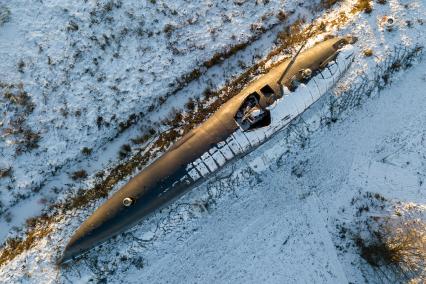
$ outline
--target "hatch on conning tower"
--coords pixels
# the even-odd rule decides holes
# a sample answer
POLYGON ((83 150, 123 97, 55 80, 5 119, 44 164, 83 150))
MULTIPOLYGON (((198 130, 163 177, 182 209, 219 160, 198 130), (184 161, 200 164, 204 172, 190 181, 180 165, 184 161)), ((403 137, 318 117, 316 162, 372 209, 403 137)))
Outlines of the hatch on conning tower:
POLYGON ((260 106, 260 96, 257 92, 253 92, 245 99, 239 108, 234 118, 239 127, 244 131, 248 131, 262 127, 267 126, 271 123, 270 111, 260 106))

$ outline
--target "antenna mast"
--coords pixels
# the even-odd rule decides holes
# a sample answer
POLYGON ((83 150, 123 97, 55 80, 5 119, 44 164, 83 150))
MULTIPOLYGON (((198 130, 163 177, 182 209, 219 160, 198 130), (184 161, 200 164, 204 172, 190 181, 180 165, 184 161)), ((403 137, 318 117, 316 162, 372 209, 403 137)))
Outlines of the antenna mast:
MULTIPOLYGON (((306 44, 308 39, 311 35, 309 33, 309 35, 304 42, 287 66, 286 68, 278 80, 278 84, 281 85, 283 78, 285 77, 292 66, 303 48, 304 48, 306 44)), ((313 26, 313 24, 314 20, 313 19, 308 29, 308 32, 310 32, 313 26)))

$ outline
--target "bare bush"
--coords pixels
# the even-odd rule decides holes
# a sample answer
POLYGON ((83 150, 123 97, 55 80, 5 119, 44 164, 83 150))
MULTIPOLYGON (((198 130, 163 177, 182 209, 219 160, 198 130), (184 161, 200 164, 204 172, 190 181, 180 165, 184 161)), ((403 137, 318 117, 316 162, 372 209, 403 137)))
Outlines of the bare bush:
POLYGON ((92 148, 87 147, 83 147, 81 150, 82 154, 86 155, 87 156, 91 155, 91 154, 93 150, 92 148))
POLYGON ((373 9, 372 5, 372 1, 370 0, 358 0, 356 4, 354 6, 352 10, 353 14, 354 13, 358 11, 362 11, 368 14, 370 14, 371 13, 373 9))
POLYGON ((130 145, 129 144, 125 144, 121 146, 119 152, 119 157, 122 159, 126 158, 130 153, 131 151, 132 150, 130 145))
POLYGON ((366 221, 369 234, 363 237, 360 236, 356 237, 355 241, 360 250, 361 256, 375 269, 379 272, 380 276, 391 282, 425 283, 426 279, 426 207, 412 204, 406 204, 395 208, 393 215, 377 216, 371 216, 366 221))
POLYGON ((4 178, 9 177, 12 175, 12 168, 10 167, 6 167, 8 168, 0 168, 0 178, 4 178))
POLYGON ((71 178, 74 180, 80 180, 86 178, 88 176, 86 171, 84 170, 80 170, 76 171, 71 174, 71 178))
POLYGON ((363 49, 363 53, 365 57, 371 57, 373 54, 373 50, 369 48, 364 50, 363 49))
POLYGON ((16 145, 15 151, 18 155, 24 152, 34 149, 38 147, 38 143, 41 138, 40 134, 30 128, 27 124, 27 120, 29 116, 34 110, 35 106, 30 95, 26 92, 22 83, 12 84, 0 82, 0 103, 4 108, 6 114, 0 126, 0 134, 2 137, 6 137, 11 140, 11 144, 16 145))
POLYGON ((17 140, 17 145, 16 152, 18 155, 30 150, 38 148, 39 146, 38 144, 41 137, 40 134, 30 129, 22 129, 21 138, 22 139, 17 140))

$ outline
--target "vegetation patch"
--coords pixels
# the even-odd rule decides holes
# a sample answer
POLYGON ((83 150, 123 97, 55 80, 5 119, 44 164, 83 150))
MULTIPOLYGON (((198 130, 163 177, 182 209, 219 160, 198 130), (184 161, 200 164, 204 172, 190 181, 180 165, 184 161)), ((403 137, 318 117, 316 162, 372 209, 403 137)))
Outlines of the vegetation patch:
POLYGON ((84 170, 80 170, 76 171, 71 174, 71 178, 74 180, 80 180, 86 178, 88 177, 86 176, 88 176, 86 171, 84 170))
POLYGON ((93 149, 88 147, 84 147, 83 149, 82 147, 82 151, 81 149, 82 154, 87 156, 91 155, 93 149))
POLYGON ((15 147, 15 151, 18 155, 36 148, 38 147, 38 143, 41 138, 40 134, 29 127, 27 123, 28 116, 33 112, 35 106, 30 95, 26 92, 22 83, 15 84, 0 82, 0 102, 4 111, 4 116, 0 125, 0 137, 7 140, 12 145, 15 147))
POLYGON ((373 54, 373 50, 369 48, 364 50, 363 49, 363 53, 365 57, 371 57, 373 54))
POLYGON ((6 168, 0 168, 0 178, 4 178, 9 177, 12 175, 12 167, 8 167, 6 168))
POLYGON ((368 14, 370 14, 371 13, 373 9, 372 5, 372 1, 370 0, 358 0, 356 4, 354 6, 351 12, 355 14, 356 13, 360 12, 364 12, 368 14))
POLYGON ((378 272, 378 276, 385 282, 396 283, 396 282, 415 283, 424 283, 426 280, 426 208, 420 205, 410 204, 399 204, 395 206, 388 212, 386 211, 376 215, 374 213, 365 220, 363 226, 369 234, 358 234, 355 238, 355 243, 359 250, 361 256, 374 270, 378 272))
POLYGON ((322 0, 321 3, 321 4, 324 8, 328 8, 327 9, 332 7, 335 4, 340 1, 342 0, 322 0))
POLYGON ((119 158, 122 159, 126 158, 131 152, 131 146, 129 144, 125 144, 123 145, 122 145, 119 151, 119 158))
POLYGON ((5 243, 2 250, 0 258, 0 267, 9 260, 17 256, 21 253, 31 248, 40 240, 49 234, 53 229, 48 225, 53 222, 53 217, 45 215, 43 215, 27 220, 27 229, 26 234, 24 239, 19 237, 9 238, 5 243))

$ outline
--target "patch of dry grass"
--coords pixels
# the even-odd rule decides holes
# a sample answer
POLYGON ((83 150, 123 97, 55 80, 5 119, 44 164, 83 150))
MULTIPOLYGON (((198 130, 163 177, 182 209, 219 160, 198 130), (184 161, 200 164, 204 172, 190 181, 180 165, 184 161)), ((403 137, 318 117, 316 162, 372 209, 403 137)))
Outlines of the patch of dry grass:
POLYGON ((0 178, 4 178, 9 177, 12 175, 12 167, 8 167, 6 168, 0 168, 0 178))
POLYGON ((357 2, 352 9, 351 12, 355 14, 356 13, 360 12, 364 12, 368 14, 370 14, 371 13, 373 9, 372 5, 372 1, 370 0, 358 0, 357 2))
POLYGON ((86 178, 88 176, 86 171, 84 170, 78 170, 76 171, 71 174, 71 178, 74 180, 80 180, 86 178))
POLYGON ((341 0, 322 0, 321 3, 323 7, 328 9, 329 8, 330 8, 339 1, 341 0))
POLYGON ((363 51, 363 55, 366 57, 371 57, 373 54, 373 50, 369 48, 368 48, 364 50, 363 51))
POLYGON ((41 138, 40 134, 30 128, 27 124, 27 118, 33 111, 35 106, 30 95, 26 92, 22 83, 12 84, 0 82, 0 103, 3 107, 6 115, 0 126, 0 135, 4 138, 8 138, 11 144, 15 145, 15 150, 18 155, 36 148, 38 147, 38 143, 41 138))

